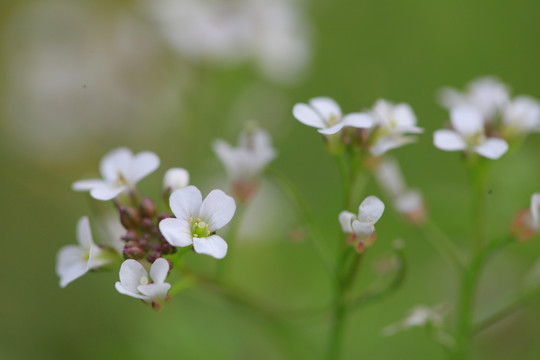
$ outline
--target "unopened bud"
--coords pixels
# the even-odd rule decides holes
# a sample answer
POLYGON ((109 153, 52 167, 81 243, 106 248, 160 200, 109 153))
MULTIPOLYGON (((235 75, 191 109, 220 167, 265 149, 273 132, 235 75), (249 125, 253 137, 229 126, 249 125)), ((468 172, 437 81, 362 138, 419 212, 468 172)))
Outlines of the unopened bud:
POLYGON ((141 229, 150 232, 153 230, 154 226, 154 222, 149 218, 146 217, 142 219, 141 224, 141 229))
POLYGON ((139 247, 133 247, 127 248, 127 247, 123 249, 123 251, 124 257, 128 259, 133 259, 137 260, 143 258, 145 254, 144 250, 143 250, 139 247))
POLYGON ((136 231, 130 230, 128 232, 123 235, 122 235, 121 239, 127 242, 135 241, 133 242, 135 242, 139 240, 139 235, 136 231))
POLYGON ((150 263, 152 263, 156 260, 161 257, 161 255, 159 251, 153 250, 149 252, 146 258, 150 263))
POLYGON ((171 193, 176 190, 186 187, 189 183, 189 172, 182 168, 170 168, 165 174, 163 180, 163 187, 164 191, 171 193))
POLYGON ((158 215, 158 222, 162 220, 167 218, 171 218, 172 216, 169 214, 165 212, 164 212, 158 215))
POLYGON ((120 219, 121 223, 127 230, 134 229, 135 229, 139 226, 140 222, 140 216, 137 210, 131 207, 122 206, 121 205, 119 209, 120 215, 120 219))
POLYGON ((155 205, 152 201, 152 200, 148 198, 144 198, 141 202, 140 206, 140 210, 143 217, 152 218, 154 218, 157 214, 157 210, 155 205))
POLYGON ((176 248, 170 244, 168 243, 164 244, 162 244, 160 248, 161 252, 161 254, 165 255, 169 254, 173 254, 176 250, 176 248))

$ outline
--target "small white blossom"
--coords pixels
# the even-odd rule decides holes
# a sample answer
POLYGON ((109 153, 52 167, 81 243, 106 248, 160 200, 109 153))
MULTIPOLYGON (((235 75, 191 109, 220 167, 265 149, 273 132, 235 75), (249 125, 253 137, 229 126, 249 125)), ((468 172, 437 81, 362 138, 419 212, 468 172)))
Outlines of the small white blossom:
POLYGON ((100 171, 103 179, 97 179, 81 180, 73 183, 72 188, 76 191, 90 191, 90 195, 97 200, 110 200, 114 198, 123 191, 132 187, 139 181, 157 169, 160 162, 158 156, 151 152, 141 152, 135 155, 127 148, 118 148, 105 155, 100 164, 100 171))
POLYGON ((216 140, 213 144, 214 151, 223 164, 228 175, 232 181, 241 180, 251 180, 259 174, 276 156, 276 151, 272 146, 270 134, 262 129, 255 129, 257 130, 243 132, 239 137, 238 147, 234 147, 222 140, 216 140))
POLYGON ((190 179, 189 173, 186 169, 180 168, 172 168, 167 170, 164 176, 163 181, 163 189, 169 189, 170 191, 174 191, 188 186, 189 182, 189 177, 190 179))
POLYGON ((168 218, 161 221, 159 227, 162 234, 171 245, 181 247, 193 245, 195 252, 212 256, 218 259, 223 258, 227 252, 227 243, 214 232, 225 226, 232 218, 236 209, 235 200, 220 190, 212 190, 203 201, 201 193, 195 186, 189 186, 172 193, 170 197, 170 207, 176 218, 168 218))
POLYGON ((368 196, 360 205, 358 211, 358 215, 352 213, 348 211, 342 211, 339 215, 339 221, 344 233, 354 233, 362 241, 366 240, 371 237, 375 230, 374 224, 379 220, 383 213, 385 207, 383 202, 375 196, 368 196))
POLYGON ((454 130, 450 130, 444 129, 435 131, 434 136, 434 145, 441 150, 452 151, 466 150, 467 151, 473 151, 484 157, 491 159, 499 159, 508 149, 508 145, 506 141, 502 139, 493 137, 489 138, 485 135, 484 128, 484 124, 481 113, 473 107, 467 106, 461 106, 452 109, 450 115, 451 124, 454 130))
POLYGON ((430 324, 437 328, 441 327, 443 323, 443 314, 444 308, 440 306, 432 308, 422 305, 420 305, 410 310, 409 315, 404 319, 394 324, 387 326, 383 331, 383 335, 389 336, 401 331, 409 329, 413 327, 422 327, 430 324))
POLYGON ((536 99, 526 96, 518 96, 505 105, 502 112, 502 116, 503 132, 506 134, 525 134, 531 132, 540 130, 540 104, 536 99))
POLYGON ((318 97, 310 99, 309 104, 299 103, 293 107, 293 115, 297 120, 306 125, 317 128, 319 133, 329 135, 337 133, 344 127, 348 126, 358 128, 369 128, 373 125, 374 121, 370 115, 363 113, 353 113, 343 116, 339 105, 332 99, 328 97, 318 97))
POLYGON ((167 293, 171 286, 169 283, 164 282, 168 274, 169 268, 169 263, 164 258, 159 258, 154 261, 150 268, 150 279, 147 272, 141 263, 132 259, 125 260, 122 264, 119 273, 120 281, 114 285, 119 293, 143 300, 149 303, 153 302, 158 303, 162 302, 167 298, 167 293))
POLYGON ((95 269, 111 261, 104 255, 104 251, 99 246, 95 245, 93 241, 88 217, 84 216, 77 222, 77 238, 79 245, 69 245, 60 249, 57 256, 56 272, 60 279, 60 286, 65 287, 71 282, 80 277, 92 269, 95 269))
POLYGON ((473 107, 481 113, 485 121, 490 121, 500 112, 502 108, 509 100, 509 91, 507 86, 494 77, 483 77, 475 80, 470 83, 467 88, 467 92, 463 93, 455 89, 449 88, 443 88, 440 92, 439 100, 441 104, 449 110, 456 107, 467 106, 473 107))
POLYGON ((423 132, 423 129, 416 126, 417 120, 414 113, 408 104, 402 103, 395 105, 383 99, 377 101, 372 111, 372 115, 375 120, 376 131, 374 144, 371 146, 370 151, 374 156, 379 156, 390 150, 410 143, 416 141, 416 138, 403 136, 407 133, 419 134, 423 132))

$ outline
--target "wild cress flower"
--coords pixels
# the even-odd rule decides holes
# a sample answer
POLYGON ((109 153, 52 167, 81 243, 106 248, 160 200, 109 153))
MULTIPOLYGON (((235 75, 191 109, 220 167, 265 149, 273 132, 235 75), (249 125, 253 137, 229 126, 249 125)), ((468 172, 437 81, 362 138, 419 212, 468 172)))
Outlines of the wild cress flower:
POLYGON ((484 157, 491 159, 499 159, 508 149, 508 145, 506 141, 502 139, 493 137, 486 137, 482 115, 477 109, 469 106, 459 106, 451 110, 450 117, 451 123, 454 130, 450 130, 444 129, 435 131, 434 136, 434 145, 441 150, 450 151, 456 151, 463 150, 468 152, 473 151, 484 157))
POLYGON ((513 138, 512 137, 521 135, 540 130, 540 104, 536 99, 526 96, 518 96, 506 104, 502 110, 502 133, 507 137, 513 138))
POLYGON ((119 273, 120 281, 115 283, 115 287, 119 293, 139 299, 152 304, 153 308, 157 310, 161 308, 160 304, 167 300, 167 293, 171 286, 169 283, 164 282, 168 274, 170 267, 168 261, 163 258, 157 258, 150 267, 150 279, 147 272, 141 263, 132 259, 125 260, 122 264, 119 273))
POLYGON ((170 207, 176 218, 165 218, 159 224, 159 229, 166 240, 173 246, 182 247, 193 245, 195 252, 209 255, 217 259, 223 258, 227 252, 227 243, 219 236, 214 233, 227 224, 233 217, 236 207, 235 200, 220 190, 212 190, 203 201, 201 193, 195 186, 189 186, 173 192, 170 197, 170 207))
POLYGON ((370 128, 374 122, 370 115, 363 113, 353 113, 343 116, 339 105, 332 99, 328 97, 318 97, 310 99, 309 104, 299 103, 293 107, 293 115, 297 120, 306 125, 317 128, 320 134, 329 135, 337 133, 344 127, 348 126, 356 128, 370 128))
POLYGON ((90 195, 97 200, 110 200, 114 198, 123 191, 132 187, 139 181, 157 169, 160 162, 158 156, 151 152, 141 152, 135 155, 128 149, 123 147, 114 150, 106 154, 100 163, 100 172, 104 179, 97 179, 81 180, 73 183, 72 188, 76 191, 90 191, 90 195))
POLYGON ((352 213, 348 211, 342 211, 339 215, 339 221, 342 228, 343 232, 351 234, 348 240, 351 245, 355 245, 358 252, 361 253, 364 249, 365 246, 370 246, 374 240, 375 230, 374 224, 379 220, 383 213, 385 207, 383 202, 375 196, 369 196, 359 205, 358 215, 352 213))
POLYGON ((95 269, 110 262, 112 259, 107 253, 93 242, 89 221, 87 216, 80 218, 77 224, 77 238, 79 245, 69 245, 61 248, 57 255, 56 272, 60 279, 60 285, 62 288, 66 286, 71 282, 80 277, 92 269, 95 269))
POLYGON ((377 101, 371 113, 375 121, 374 143, 370 148, 370 152, 375 156, 379 156, 390 150, 416 141, 415 137, 407 137, 403 134, 410 133, 417 134, 423 132, 423 129, 416 126, 417 119, 414 113, 408 104, 402 103, 395 105, 383 99, 377 101))

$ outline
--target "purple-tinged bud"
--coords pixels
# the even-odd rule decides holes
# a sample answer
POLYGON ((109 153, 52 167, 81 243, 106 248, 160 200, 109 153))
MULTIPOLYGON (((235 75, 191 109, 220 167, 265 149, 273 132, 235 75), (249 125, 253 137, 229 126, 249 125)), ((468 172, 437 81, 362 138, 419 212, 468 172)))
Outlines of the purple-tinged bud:
POLYGON ((160 250, 163 255, 172 254, 176 251, 176 248, 170 244, 168 243, 161 245, 160 250))
POLYGON ((121 239, 127 242, 134 241, 136 241, 135 242, 139 240, 139 234, 135 231, 131 230, 126 233, 127 234, 122 235, 121 239))
POLYGON ((156 311, 160 311, 162 308, 162 306, 158 303, 154 301, 152 301, 151 305, 154 310, 156 311))
POLYGON ((152 232, 152 231, 154 227, 154 222, 149 218, 148 217, 144 217, 141 222, 141 229, 145 231, 152 232))
POLYGON ((123 251, 124 257, 128 259, 133 259, 137 260, 143 258, 145 254, 144 250, 143 250, 139 247, 132 247, 128 248, 124 248, 123 251))
POLYGON ((153 250, 151 251, 150 251, 146 257, 147 260, 151 263, 152 263, 156 260, 161 257, 161 255, 159 251, 153 250))
POLYGON ((120 220, 122 224, 127 230, 136 229, 137 229, 140 223, 140 216, 137 210, 131 207, 122 206, 121 205, 119 209, 120 215, 120 220))
POLYGON ((140 211, 143 217, 152 218, 154 218, 157 214, 157 210, 155 205, 152 201, 152 200, 148 198, 144 198, 141 202, 140 207, 140 211))
POLYGON ((165 212, 164 212, 158 215, 158 222, 162 220, 167 218, 171 218, 172 217, 169 213, 165 212))

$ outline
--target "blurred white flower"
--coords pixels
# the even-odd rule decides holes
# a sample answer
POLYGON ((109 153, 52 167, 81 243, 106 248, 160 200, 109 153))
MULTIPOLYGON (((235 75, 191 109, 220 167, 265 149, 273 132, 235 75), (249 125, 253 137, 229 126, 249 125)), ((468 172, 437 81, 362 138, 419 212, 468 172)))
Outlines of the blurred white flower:
POLYGON ((306 125, 317 128, 320 134, 329 135, 337 133, 343 128, 348 126, 358 128, 369 128, 373 126, 374 120, 368 114, 362 113, 352 113, 343 116, 339 105, 332 99, 328 97, 318 97, 310 99, 309 104, 299 103, 293 107, 293 115, 297 120, 306 125))
POLYGON ((367 240, 369 246, 374 235, 375 229, 374 224, 379 220, 383 213, 385 207, 383 202, 375 196, 369 196, 360 204, 357 215, 347 211, 343 211, 340 213, 338 218, 343 232, 350 234, 354 234, 349 240, 350 243, 356 247, 359 252, 363 251, 364 244, 367 240))
POLYGON ((476 108, 481 114, 484 120, 488 122, 493 120, 503 107, 509 100, 509 90, 507 86, 494 77, 484 77, 473 80, 467 87, 467 92, 464 93, 452 88, 445 88, 441 89, 439 96, 440 103, 449 110, 455 107, 468 106, 476 108))
POLYGON ((159 228, 162 234, 171 245, 181 247, 193 245, 195 252, 212 256, 217 259, 223 258, 227 252, 227 243, 214 232, 225 226, 232 218, 236 209, 235 200, 220 190, 212 190, 203 201, 201 193, 195 186, 189 186, 172 192, 170 199, 170 207, 176 218, 169 218, 162 220, 159 224, 159 228))
POLYGON ((499 159, 508 149, 508 145, 506 141, 502 139, 493 137, 488 137, 485 135, 484 124, 481 113, 475 108, 468 106, 461 106, 451 109, 450 116, 451 123, 454 130, 450 130, 444 129, 435 131, 434 136, 434 145, 441 150, 450 151, 457 151, 462 150, 469 151, 473 151, 484 157, 491 159, 499 159))
POLYGON ((531 200, 530 210, 531 220, 531 224, 532 228, 536 230, 539 228, 540 224, 539 214, 540 208, 540 193, 536 193, 532 195, 531 200))
POLYGON ((72 188, 76 191, 90 191, 90 195, 97 200, 110 200, 114 198, 123 191, 132 187, 140 180, 156 170, 159 166, 160 161, 157 155, 151 152, 141 152, 135 155, 127 148, 118 148, 106 154, 100 162, 100 172, 104 179, 97 179, 81 180, 73 183, 72 188))
POLYGON ((377 101, 371 113, 375 121, 375 127, 374 143, 370 148, 370 152, 375 156, 379 156, 390 150, 410 143, 416 141, 416 137, 404 136, 407 133, 419 134, 423 132, 423 129, 416 126, 417 120, 414 113, 408 104, 402 103, 395 105, 383 99, 377 101))
POLYGON ((432 308, 422 305, 420 305, 410 310, 409 315, 404 319, 394 324, 389 325, 383 329, 383 335, 389 336, 401 331, 409 329, 413 327, 422 327, 430 324, 436 328, 440 328, 443 324, 443 308, 440 306, 432 308))
POLYGON ((293 3, 286 0, 247 0, 233 1, 165 0, 149 0, 146 4, 159 24, 163 35, 170 44, 182 56, 193 61, 205 60, 216 63, 233 64, 253 60, 265 75, 274 81, 286 82, 302 71, 309 59, 308 31, 303 14, 293 3))
POLYGON ((163 181, 163 189, 171 192, 185 187, 189 184, 189 177, 190 179, 189 173, 186 169, 182 168, 172 168, 167 170, 164 176, 163 181))
POLYGON ((152 264, 150 268, 150 279, 147 272, 141 263, 132 259, 125 260, 122 264, 119 273, 120 281, 114 285, 119 293, 143 300, 151 304, 159 310, 159 304, 167 299, 167 293, 171 286, 170 284, 165 282, 167 276, 170 268, 168 261, 162 258, 158 258, 152 264))
POLYGON ((84 216, 77 222, 77 240, 80 245, 69 245, 61 248, 57 255, 56 272, 60 279, 60 285, 62 288, 68 285, 69 283, 85 274, 91 269, 95 269, 110 262, 111 258, 105 256, 105 251, 98 246, 94 244, 89 223, 88 217, 84 216))
POLYGON ((517 96, 511 101, 505 104, 502 110, 502 119, 503 133, 506 135, 519 135, 540 130, 540 104, 536 99, 526 96, 517 96))

